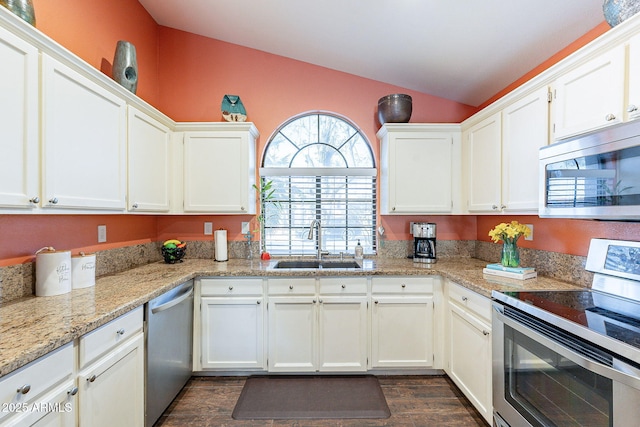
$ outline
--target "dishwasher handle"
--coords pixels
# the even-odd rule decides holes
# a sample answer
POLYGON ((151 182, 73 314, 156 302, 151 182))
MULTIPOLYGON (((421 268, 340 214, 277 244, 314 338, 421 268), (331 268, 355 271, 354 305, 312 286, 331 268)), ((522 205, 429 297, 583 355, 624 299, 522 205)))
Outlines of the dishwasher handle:
POLYGON ((193 287, 189 291, 159 306, 155 307, 151 310, 151 313, 154 314, 164 311, 171 308, 176 305, 182 302, 193 295, 193 287))

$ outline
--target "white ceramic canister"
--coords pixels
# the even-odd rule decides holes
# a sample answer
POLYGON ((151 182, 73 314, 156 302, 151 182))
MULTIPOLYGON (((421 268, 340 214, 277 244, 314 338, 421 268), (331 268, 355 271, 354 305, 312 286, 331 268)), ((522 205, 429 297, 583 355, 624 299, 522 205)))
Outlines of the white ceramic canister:
POLYGON ((50 296, 64 294, 70 292, 72 287, 71 280, 71 251, 57 251, 51 247, 46 247, 36 251, 36 296, 50 296))
POLYGON ((72 288, 75 289, 90 287, 95 285, 96 255, 94 254, 85 254, 80 251, 80 255, 72 256, 71 260, 72 270, 72 288))

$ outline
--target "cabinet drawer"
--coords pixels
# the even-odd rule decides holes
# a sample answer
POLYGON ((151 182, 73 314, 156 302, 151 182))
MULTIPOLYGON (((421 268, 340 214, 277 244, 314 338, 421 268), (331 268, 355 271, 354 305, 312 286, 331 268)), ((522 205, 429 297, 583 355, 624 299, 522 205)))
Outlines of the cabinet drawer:
POLYGON ((320 294, 324 295, 359 294, 367 294, 367 279, 364 277, 351 278, 333 277, 324 278, 320 278, 320 294))
POLYGON ((236 279, 201 279, 201 296, 231 296, 254 295, 263 295, 263 280, 258 278, 236 279))
POLYGON ((34 361, 14 372, 0 379, 0 402, 4 410, 0 412, 0 420, 12 413, 18 414, 23 407, 19 405, 33 401, 37 398, 41 398, 42 394, 63 382, 72 379, 75 361, 73 343, 68 343, 62 347, 34 361))
POLYGON ((374 277, 372 280, 372 293, 415 294, 430 294, 434 292, 434 279, 431 277, 374 277))
POLYGON ((143 307, 141 306, 128 313, 117 318, 95 330, 79 338, 79 362, 81 369, 89 363, 101 356, 119 344, 125 341, 143 328, 143 307))
POLYGON ((471 311, 481 318, 490 323, 491 315, 491 300, 473 291, 455 283, 449 281, 449 299, 450 301, 471 311))
POLYGON ((312 295, 316 293, 315 278, 270 278, 268 281, 268 295, 312 295))

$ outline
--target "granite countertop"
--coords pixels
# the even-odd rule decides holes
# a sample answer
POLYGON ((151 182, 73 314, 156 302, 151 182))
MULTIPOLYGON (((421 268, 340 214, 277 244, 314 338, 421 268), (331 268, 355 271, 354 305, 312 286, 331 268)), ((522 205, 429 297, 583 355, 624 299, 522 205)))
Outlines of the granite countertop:
POLYGON ((303 276, 318 275, 322 276, 387 275, 441 275, 489 298, 492 291, 576 289, 576 285, 544 277, 522 281, 498 278, 486 279, 481 271, 487 262, 471 258, 444 258, 433 264, 417 264, 408 259, 364 259, 361 269, 302 270, 273 269, 274 261, 232 259, 227 262, 218 262, 208 259, 187 259, 182 263, 176 264, 154 263, 115 274, 98 278, 94 287, 74 290, 68 294, 46 297, 26 297, 0 306, 0 377, 5 375, 164 293, 168 290, 192 278, 204 276, 240 277, 245 276, 303 276))

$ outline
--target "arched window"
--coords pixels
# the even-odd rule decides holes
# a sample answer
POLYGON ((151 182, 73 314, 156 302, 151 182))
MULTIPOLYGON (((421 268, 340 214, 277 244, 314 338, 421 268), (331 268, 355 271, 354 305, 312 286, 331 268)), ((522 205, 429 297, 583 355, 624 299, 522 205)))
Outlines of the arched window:
POLYGON ((373 152, 364 134, 353 124, 335 114, 314 112, 294 117, 283 124, 273 135, 266 146, 260 171, 262 185, 269 184, 270 190, 262 193, 261 205, 264 228, 262 237, 264 248, 270 253, 276 255, 311 255, 317 253, 317 238, 308 239, 310 227, 314 220, 320 221, 322 228, 322 250, 333 254, 352 253, 359 239, 366 255, 374 253, 376 248, 376 172, 373 152))

